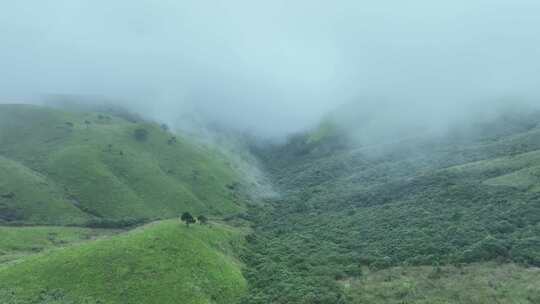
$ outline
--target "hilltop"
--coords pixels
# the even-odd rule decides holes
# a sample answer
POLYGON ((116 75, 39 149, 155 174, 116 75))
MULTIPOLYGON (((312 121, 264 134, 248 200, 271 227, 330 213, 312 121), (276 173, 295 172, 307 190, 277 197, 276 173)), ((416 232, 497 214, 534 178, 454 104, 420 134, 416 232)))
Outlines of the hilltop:
POLYGON ((246 209, 246 200, 241 188, 243 180, 232 163, 224 154, 180 134, 170 132, 168 127, 122 111, 83 111, 76 107, 67 111, 61 109, 27 105, 0 105, 0 302, 10 304, 138 303, 235 303, 246 293, 246 282, 242 274, 242 264, 237 258, 243 245, 245 231, 218 223, 217 219, 238 214, 246 209), (146 221, 177 217, 185 211, 211 219, 208 225, 192 225, 188 228, 178 219, 156 221, 140 227, 146 221))
POLYGON ((14 263, 0 265, 0 298, 5 304, 26 303, 122 303, 178 303, 196 304, 217 303, 228 304, 236 302, 245 292, 246 284, 241 272, 241 265, 234 257, 242 243, 242 233, 232 228, 214 223, 210 226, 206 225, 193 225, 189 228, 178 221, 171 220, 150 224, 119 235, 73 245, 65 248, 48 250, 41 253, 23 258, 14 263))

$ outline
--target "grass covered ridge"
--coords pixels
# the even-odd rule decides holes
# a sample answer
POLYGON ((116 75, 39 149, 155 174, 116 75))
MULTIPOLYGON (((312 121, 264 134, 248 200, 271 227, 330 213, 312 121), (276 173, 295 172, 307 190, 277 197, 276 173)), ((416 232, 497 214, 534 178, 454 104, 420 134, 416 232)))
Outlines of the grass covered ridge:
POLYGON ((217 224, 209 226, 193 225, 188 228, 175 219, 147 225, 127 233, 61 249, 55 249, 25 258, 14 264, 8 264, 0 268, 0 296, 5 304, 38 303, 144 303, 220 303, 227 304, 234 303, 245 293, 246 283, 241 272, 240 265, 232 255, 242 243, 242 233, 232 228, 217 224))
POLYGON ((240 180, 225 159, 218 153, 164 130, 157 124, 141 121, 136 122, 101 113, 74 113, 41 107, 25 105, 0 105, 0 208, 1 212, 0 221, 33 224, 84 224, 93 221, 173 217, 187 210, 195 214, 225 215, 238 212, 244 208, 233 186, 240 180))
POLYGON ((15 260, 30 254, 34 254, 50 248, 66 246, 70 244, 94 239, 103 236, 111 235, 120 232, 116 230, 104 229, 97 229, 73 227, 55 227, 51 226, 33 227, 4 227, 0 226, 0 263, 12 260, 15 260))

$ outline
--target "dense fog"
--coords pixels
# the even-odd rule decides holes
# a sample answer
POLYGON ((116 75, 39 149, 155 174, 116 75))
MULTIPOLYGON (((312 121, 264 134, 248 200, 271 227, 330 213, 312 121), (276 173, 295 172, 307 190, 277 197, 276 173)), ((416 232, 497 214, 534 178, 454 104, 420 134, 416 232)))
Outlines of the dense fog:
POLYGON ((468 117, 470 113, 492 110, 495 103, 507 107, 520 103, 535 105, 539 96, 538 81, 540 77, 540 43, 538 37, 540 2, 531 0, 430 1, 426 0, 400 1, 284 1, 159 1, 51 0, 40 1, 1 1, 0 6, 0 98, 3 102, 36 102, 53 95, 82 96, 84 101, 113 100, 146 115, 174 124, 188 118, 252 132, 263 137, 278 137, 310 127, 341 104, 355 103, 358 112, 367 113, 380 124, 400 122, 400 127, 412 124, 437 128, 468 117))

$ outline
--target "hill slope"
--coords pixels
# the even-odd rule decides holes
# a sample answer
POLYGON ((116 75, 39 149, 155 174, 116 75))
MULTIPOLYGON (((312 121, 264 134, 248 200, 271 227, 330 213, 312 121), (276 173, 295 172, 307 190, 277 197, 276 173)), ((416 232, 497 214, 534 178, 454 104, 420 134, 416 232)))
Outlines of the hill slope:
POLYGON ((149 218, 159 218, 176 216, 185 211, 217 215, 232 214, 244 208, 233 188, 239 179, 225 159, 216 152, 197 145, 187 139, 175 136, 154 123, 130 121, 116 116, 93 112, 77 113, 65 112, 55 109, 24 105, 0 105, 0 221, 11 223, 44 224, 79 224, 149 218))
MULTIPOLYGON (((251 288, 248 303, 301 303, 306 297, 320 303, 356 303, 347 296, 358 297, 358 293, 345 291, 340 281, 361 280, 366 267, 374 271, 395 267, 424 266, 483 263, 492 261, 518 263, 527 267, 540 267, 540 180, 538 176, 540 145, 540 113, 526 113, 522 116, 503 117, 466 129, 457 129, 445 136, 427 136, 409 137, 398 141, 352 144, 339 129, 329 129, 326 122, 322 130, 294 137, 285 145, 253 149, 264 162, 276 185, 284 194, 280 199, 270 200, 265 209, 251 209, 250 216, 256 227, 250 242, 246 262, 254 271, 246 272, 251 288)), ((519 285, 523 303, 530 303, 525 279, 519 285)), ((448 303, 461 303, 449 298, 448 303)), ((418 299, 410 303, 423 303, 418 299)))
POLYGON ((461 267, 450 266, 442 267, 423 266, 409 267, 397 267, 366 274, 362 279, 350 281, 343 281, 344 287, 350 298, 350 303, 355 304, 365 303, 378 304, 392 304, 413 303, 422 304, 445 303, 470 303, 481 304, 504 303, 540 303, 540 273, 539 269, 529 269, 513 264, 480 263, 461 267))
POLYGON ((0 263, 19 259, 25 256, 37 253, 51 248, 68 246, 69 244, 91 240, 95 238, 114 234, 121 231, 108 229, 98 229, 74 227, 39 226, 25 227, 12 227, 0 226, 0 263))
POLYGON ((127 233, 61 249, 56 249, 24 258, 16 263, 0 265, 0 297, 3 303, 9 304, 34 303, 122 303, 158 304, 165 303, 221 303, 226 304, 235 303, 245 292, 246 284, 241 272, 239 263, 233 258, 233 254, 242 243, 242 234, 231 228, 216 224, 211 226, 193 225, 188 228, 178 221, 170 220, 148 225, 127 233))

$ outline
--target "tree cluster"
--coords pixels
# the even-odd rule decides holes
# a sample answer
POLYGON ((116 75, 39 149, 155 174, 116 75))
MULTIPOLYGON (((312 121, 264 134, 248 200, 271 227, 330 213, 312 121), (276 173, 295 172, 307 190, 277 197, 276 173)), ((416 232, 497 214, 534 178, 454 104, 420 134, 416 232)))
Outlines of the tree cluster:
POLYGON ((199 215, 196 219, 191 213, 187 212, 184 212, 181 216, 181 221, 185 223, 188 228, 190 224, 193 224, 199 222, 199 224, 204 225, 208 223, 208 220, 206 216, 202 215, 199 215))

